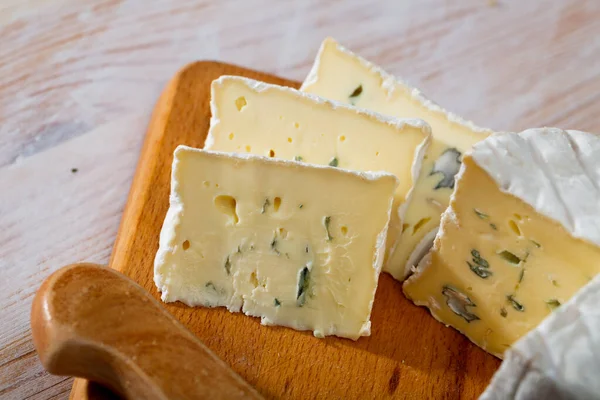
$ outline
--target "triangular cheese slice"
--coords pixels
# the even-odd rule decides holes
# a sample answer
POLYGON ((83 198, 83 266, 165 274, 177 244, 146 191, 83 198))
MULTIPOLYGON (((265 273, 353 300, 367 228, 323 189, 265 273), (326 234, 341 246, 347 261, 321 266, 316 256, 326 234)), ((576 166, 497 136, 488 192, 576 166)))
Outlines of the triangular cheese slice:
POLYGON ((471 153, 465 156, 449 208, 444 212, 440 229, 431 252, 421 261, 416 272, 403 285, 404 293, 417 304, 428 307, 436 319, 459 330, 485 350, 499 357, 517 340, 540 323, 554 309, 564 303, 600 271, 600 137, 589 133, 548 128, 528 130, 518 134, 510 133, 497 134, 475 145, 471 153))
POLYGON ((446 207, 454 185, 454 175, 459 171, 461 155, 471 148, 473 144, 487 137, 492 131, 477 127, 473 124, 443 109, 426 98, 422 93, 338 44, 335 40, 328 38, 323 42, 311 71, 301 88, 302 91, 400 118, 419 118, 425 120, 432 128, 433 140, 426 155, 410 202, 407 207, 403 216, 403 232, 393 245, 394 250, 384 266, 384 270, 391 273, 397 280, 402 280, 409 274, 411 269, 430 247, 440 221, 440 216, 446 207))

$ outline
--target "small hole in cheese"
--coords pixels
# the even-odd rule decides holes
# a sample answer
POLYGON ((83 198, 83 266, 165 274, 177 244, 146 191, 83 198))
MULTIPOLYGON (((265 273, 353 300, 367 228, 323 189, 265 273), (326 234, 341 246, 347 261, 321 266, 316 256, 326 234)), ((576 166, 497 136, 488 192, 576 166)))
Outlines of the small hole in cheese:
POLYGON ((292 143, 293 141, 291 137, 288 137, 287 140, 289 143, 292 143))
POLYGON ((278 231, 279 235, 282 239, 286 239, 288 235, 288 231, 284 228, 279 228, 278 231))
POLYGON ((416 223, 413 228, 413 236, 418 231, 426 224, 432 219, 429 217, 425 218, 423 218, 416 223))
POLYGON ((190 245, 190 244, 189 240, 185 240, 182 244, 182 248, 184 251, 188 249, 189 249, 190 245))
POLYGON ((228 136, 229 140, 233 140, 234 136, 234 133, 230 133, 228 136))
POLYGON ((297 130, 300 126, 301 125, 297 122, 296 123, 295 121, 294 126, 297 130))
POLYGON ((203 181, 203 185, 204 187, 208 187, 210 186, 210 182, 206 181, 203 181))
POLYGON ((340 142, 344 142, 346 139, 347 138, 343 135, 339 136, 339 138, 340 142))
POLYGON ((508 224, 510 228, 516 235, 521 236, 521 231, 518 225, 514 220, 510 220, 508 224))
POLYGON ((379 156, 380 152, 378 151, 374 154, 377 156, 379 156))
POLYGON ((273 208, 274 206, 274 210, 276 213, 279 209, 281 205, 281 198, 279 197, 275 197, 274 199, 273 208))
POLYGON ((235 101, 235 104, 238 111, 242 111, 242 110, 247 104, 245 97, 241 96, 242 97, 238 97, 235 101))
POLYGON ((345 237, 348 233, 348 229, 347 226, 342 226, 341 228, 341 232, 345 237))
POLYGON ((272 149, 270 149, 269 152, 269 157, 274 157, 275 155, 275 151, 272 149))
POLYGON ((239 223, 239 218, 237 212, 237 203, 235 197, 225 195, 221 195, 216 197, 214 201, 215 205, 219 211, 226 215, 230 217, 230 221, 231 221, 235 224, 239 223))
POLYGON ((245 149, 247 152, 251 152, 251 147, 250 145, 246 145, 245 148, 245 149))
POLYGON ((253 288, 257 288, 259 283, 257 278, 256 273, 254 270, 250 275, 250 283, 255 287, 253 288))

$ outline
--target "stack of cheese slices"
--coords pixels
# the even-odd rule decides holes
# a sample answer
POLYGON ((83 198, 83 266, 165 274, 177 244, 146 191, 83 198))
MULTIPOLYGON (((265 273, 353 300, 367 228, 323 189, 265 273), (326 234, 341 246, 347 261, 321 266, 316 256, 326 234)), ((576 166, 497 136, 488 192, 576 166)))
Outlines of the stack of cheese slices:
POLYGON ((593 279, 600 270, 600 138, 594 134, 550 128, 531 129, 520 133, 497 133, 477 127, 437 106, 416 90, 327 38, 300 90, 225 75, 212 83, 211 122, 204 150, 179 145, 174 155, 170 202, 155 262, 155 282, 165 302, 180 301, 191 306, 220 306, 261 318, 262 322, 313 331, 316 336, 335 335, 353 339, 370 334, 370 314, 381 269, 403 283, 404 294, 416 304, 426 306, 436 319, 459 330, 477 345, 498 357, 551 314, 534 334, 549 339, 555 331, 546 327, 563 319, 580 320, 586 316, 586 291, 598 292, 600 281, 593 279))

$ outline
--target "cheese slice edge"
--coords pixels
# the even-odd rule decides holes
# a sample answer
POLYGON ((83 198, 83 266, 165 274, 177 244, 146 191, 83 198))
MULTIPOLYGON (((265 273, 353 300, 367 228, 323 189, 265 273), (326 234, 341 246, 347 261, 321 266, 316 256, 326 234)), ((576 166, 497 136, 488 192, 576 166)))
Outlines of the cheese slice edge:
POLYGON ((159 248, 155 260, 155 282, 165 302, 180 301, 191 306, 226 307, 231 311, 259 317, 264 325, 281 325, 300 330, 312 330, 316 336, 336 335, 353 339, 370 334, 370 314, 383 258, 390 211, 397 180, 393 175, 381 172, 352 172, 326 166, 320 166, 248 155, 234 155, 179 146, 174 153, 170 204, 161 233, 159 248), (354 198, 352 205, 345 201, 346 194, 354 198))

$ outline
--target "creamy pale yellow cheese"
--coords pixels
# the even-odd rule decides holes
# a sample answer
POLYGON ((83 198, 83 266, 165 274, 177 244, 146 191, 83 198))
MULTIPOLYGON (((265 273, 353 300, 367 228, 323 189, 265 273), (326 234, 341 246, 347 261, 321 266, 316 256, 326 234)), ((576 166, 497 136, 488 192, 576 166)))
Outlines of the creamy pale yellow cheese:
POLYGON ((331 166, 358 171, 387 171, 398 177, 399 183, 396 191, 387 245, 392 247, 401 231, 401 221, 404 205, 411 195, 430 136, 430 127, 421 120, 400 120, 326 100, 288 88, 263 83, 239 77, 223 76, 213 82, 211 104, 212 116, 210 129, 204 149, 243 153, 251 153, 265 156, 331 166))
POLYGON ((155 282, 165 302, 180 301, 191 306, 224 306, 233 312, 241 311, 248 315, 260 317, 263 324, 286 326, 301 330, 312 330, 316 336, 335 335, 354 339, 370 333, 370 314, 384 254, 387 229, 397 179, 389 173, 359 173, 328 167, 247 155, 234 155, 179 146, 175 151, 172 174, 170 204, 161 232, 159 249, 155 261, 155 282))
POLYGON ((461 331, 480 347, 499 357, 518 339, 535 327, 556 308, 563 304, 600 271, 600 137, 580 132, 566 132, 556 129, 536 129, 517 134, 497 134, 474 146, 473 153, 466 155, 449 208, 445 211, 433 250, 419 264, 417 272, 407 279, 403 286, 405 294, 417 304, 427 306, 436 319, 461 331))
POLYGON ((501 366, 479 400, 516 399, 520 400, 555 399, 596 399, 600 391, 600 381, 595 371, 600 371, 600 359, 596 350, 600 348, 600 314, 597 309, 600 302, 600 275, 597 276, 577 292, 568 302, 556 310, 533 330, 522 338, 506 352, 501 366))
MULTIPOLYGON (((404 214, 402 234, 396 241, 391 257, 384 266, 384 270, 391 273, 396 279, 402 280, 409 274, 410 270, 430 247, 439 223, 441 214, 447 206, 454 184, 454 176, 459 170, 461 155, 475 143, 487 137, 492 131, 480 128, 444 110, 424 97, 418 90, 413 88, 341 46, 329 37, 323 43, 310 73, 302 86, 302 91, 376 111, 376 112, 400 118, 419 118, 425 120, 432 128, 433 140, 427 152, 411 199, 404 214)), ((390 151, 402 151, 390 142, 390 151)))

